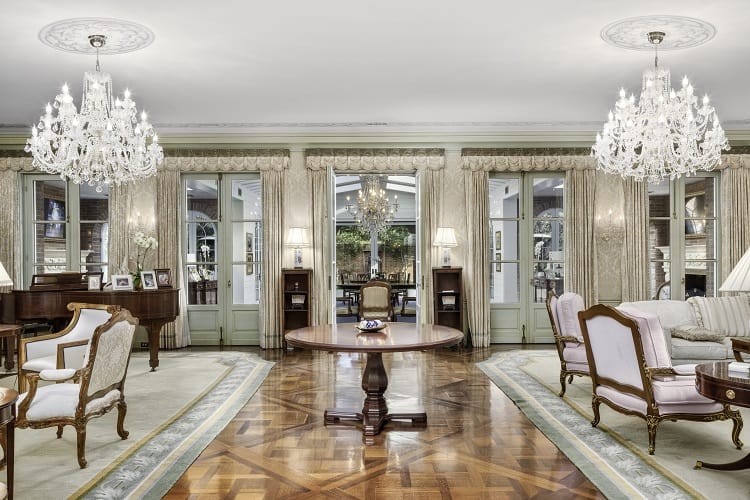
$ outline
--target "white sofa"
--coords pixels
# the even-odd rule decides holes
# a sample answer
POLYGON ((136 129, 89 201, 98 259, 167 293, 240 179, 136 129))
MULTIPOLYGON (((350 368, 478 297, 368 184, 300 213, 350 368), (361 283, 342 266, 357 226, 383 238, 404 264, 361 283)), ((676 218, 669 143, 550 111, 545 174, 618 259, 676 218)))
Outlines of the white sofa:
POLYGON ((650 312, 658 316, 666 338, 672 360, 675 364, 694 363, 715 360, 732 359, 731 338, 750 338, 750 304, 746 295, 714 298, 692 297, 686 301, 668 300, 656 300, 629 302, 622 303, 621 306, 633 307, 645 312, 650 312), (672 336, 672 330, 681 326, 692 326, 701 327, 714 333, 719 333, 724 337, 722 341, 694 341, 672 336))

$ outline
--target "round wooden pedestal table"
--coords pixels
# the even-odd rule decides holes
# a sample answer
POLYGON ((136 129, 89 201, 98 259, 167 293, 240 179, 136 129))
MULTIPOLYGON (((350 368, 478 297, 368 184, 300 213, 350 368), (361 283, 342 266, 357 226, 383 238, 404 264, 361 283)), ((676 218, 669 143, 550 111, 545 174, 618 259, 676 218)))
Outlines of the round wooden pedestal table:
POLYGON ((384 395, 388 385, 388 380, 382 359, 382 353, 417 351, 455 345, 463 340, 463 333, 455 329, 433 324, 421 325, 410 323, 389 323, 386 328, 378 332, 361 332, 352 323, 313 326, 290 331, 285 336, 287 343, 291 346, 308 349, 330 351, 367 353, 366 365, 362 378, 362 388, 365 393, 364 403, 361 411, 346 409, 326 409, 324 416, 325 424, 331 424, 343 420, 361 421, 363 436, 377 436, 388 421, 396 419, 411 420, 414 424, 426 425, 427 421, 426 413, 389 413, 384 395))
MULTIPOLYGON (((696 388, 700 394, 712 399, 735 406, 750 407, 750 373, 737 373, 728 369, 729 364, 728 360, 696 365, 696 388)), ((696 464, 696 468, 705 468, 730 471, 750 468, 750 453, 744 457, 734 462, 723 464, 708 463, 698 460, 696 464)))

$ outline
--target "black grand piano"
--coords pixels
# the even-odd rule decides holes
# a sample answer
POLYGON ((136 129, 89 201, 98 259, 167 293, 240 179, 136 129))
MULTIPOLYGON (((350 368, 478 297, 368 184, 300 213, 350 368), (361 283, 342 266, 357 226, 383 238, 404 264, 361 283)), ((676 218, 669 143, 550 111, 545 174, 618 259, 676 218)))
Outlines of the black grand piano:
POLYGON ((46 322, 52 324, 57 331, 73 314, 65 307, 71 302, 119 305, 129 310, 133 316, 139 319, 139 324, 147 328, 150 354, 150 365, 153 372, 158 365, 159 333, 164 324, 175 320, 179 312, 178 288, 161 288, 156 290, 134 291, 88 290, 88 276, 97 275, 101 284, 101 273, 84 273, 68 272, 61 273, 33 275, 30 290, 13 290, 9 293, 2 295, 2 323, 25 324, 37 322, 46 322))

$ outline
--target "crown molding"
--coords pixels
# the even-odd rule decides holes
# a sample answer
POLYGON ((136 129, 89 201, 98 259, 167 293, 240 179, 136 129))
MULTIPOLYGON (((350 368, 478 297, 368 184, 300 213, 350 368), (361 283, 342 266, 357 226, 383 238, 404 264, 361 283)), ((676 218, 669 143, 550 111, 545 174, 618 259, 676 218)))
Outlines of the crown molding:
MULTIPOLYGON (((440 148, 448 150, 460 150, 464 148, 590 148, 594 141, 596 130, 548 130, 544 129, 530 130, 500 130, 466 127, 453 128, 445 127, 403 127, 377 126, 372 128, 362 127, 298 128, 266 127, 255 130, 237 131, 219 130, 207 127, 201 130, 184 131, 177 129, 159 130, 160 142, 165 150, 214 148, 229 149, 253 149, 262 148, 303 150, 307 148, 385 148, 389 147, 428 148, 440 148)), ((22 150, 29 136, 26 130, 0 128, 0 150, 22 150)), ((741 129, 725 131, 731 147, 750 146, 750 127, 741 129)))

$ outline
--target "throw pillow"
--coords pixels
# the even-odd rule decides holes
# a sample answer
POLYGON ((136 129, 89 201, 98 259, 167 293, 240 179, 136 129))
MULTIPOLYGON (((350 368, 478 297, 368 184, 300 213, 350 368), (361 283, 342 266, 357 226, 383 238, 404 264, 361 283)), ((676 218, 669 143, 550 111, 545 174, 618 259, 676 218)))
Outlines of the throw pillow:
POLYGON ((699 341, 722 342, 725 337, 723 334, 715 332, 699 326, 691 325, 683 325, 672 328, 671 332, 671 336, 680 338, 691 341, 699 341))

